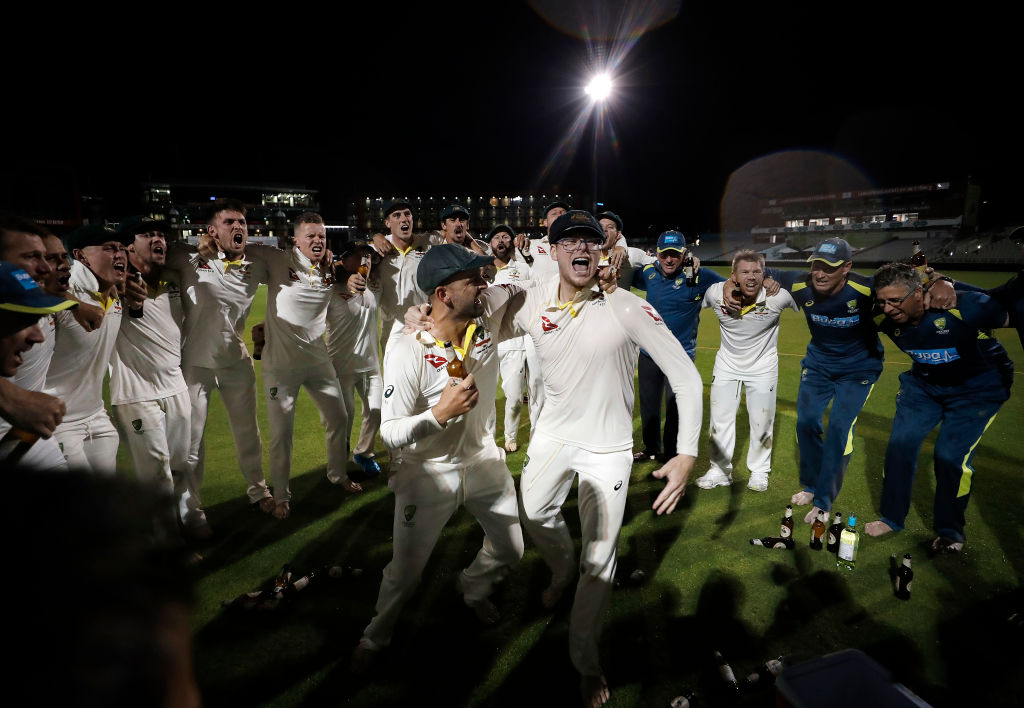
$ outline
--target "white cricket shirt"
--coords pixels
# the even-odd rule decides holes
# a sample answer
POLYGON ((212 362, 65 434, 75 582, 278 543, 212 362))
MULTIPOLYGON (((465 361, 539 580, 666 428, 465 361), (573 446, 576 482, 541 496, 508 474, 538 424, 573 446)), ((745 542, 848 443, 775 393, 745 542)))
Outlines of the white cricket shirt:
POLYGON ((348 371, 352 373, 359 373, 378 370, 379 364, 377 298, 379 287, 375 288, 372 284, 360 293, 351 293, 344 282, 338 282, 328 305, 325 338, 328 353, 336 371, 348 371))
MULTIPOLYGON (((395 251, 383 259, 375 268, 381 287, 380 300, 381 316, 386 321, 403 319, 408 308, 428 301, 427 295, 419 288, 416 282, 417 268, 427 249, 425 246, 418 247, 414 246, 403 252, 395 244, 395 251)), ((388 241, 392 240, 391 236, 387 235, 388 241)))
MULTIPOLYGON (((532 279, 532 267, 515 257, 506 266, 496 269, 493 285, 511 284, 523 287, 532 279)), ((515 336, 500 340, 498 346, 499 354, 511 351, 518 351, 525 350, 525 341, 524 336, 515 336)))
POLYGON ((752 305, 744 307, 740 315, 734 316, 723 306, 723 287, 731 281, 714 283, 706 292, 702 304, 703 308, 712 308, 720 320, 721 344, 715 360, 714 375, 743 380, 763 375, 777 373, 778 362, 777 345, 780 314, 785 309, 799 310, 789 291, 782 290, 775 296, 767 297, 763 287, 752 305))

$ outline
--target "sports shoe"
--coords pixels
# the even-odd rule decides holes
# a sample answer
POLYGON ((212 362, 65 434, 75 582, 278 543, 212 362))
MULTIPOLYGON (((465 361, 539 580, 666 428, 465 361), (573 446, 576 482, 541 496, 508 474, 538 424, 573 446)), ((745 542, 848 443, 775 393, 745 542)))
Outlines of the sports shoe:
POLYGON ((768 486, 768 473, 762 472, 752 472, 748 482, 747 488, 753 491, 762 492, 767 490, 768 486))
POLYGON ((353 460, 362 468, 362 473, 356 481, 361 481, 375 477, 381 473, 381 469, 375 459, 371 457, 357 454, 353 456, 353 460))
POLYGON ((932 542, 931 546, 932 550, 941 553, 958 553, 962 551, 965 542, 956 540, 943 536, 939 536, 932 542))
POLYGON ((711 470, 696 480, 697 486, 703 489, 710 489, 721 486, 729 486, 733 482, 731 475, 725 473, 718 470, 711 470))

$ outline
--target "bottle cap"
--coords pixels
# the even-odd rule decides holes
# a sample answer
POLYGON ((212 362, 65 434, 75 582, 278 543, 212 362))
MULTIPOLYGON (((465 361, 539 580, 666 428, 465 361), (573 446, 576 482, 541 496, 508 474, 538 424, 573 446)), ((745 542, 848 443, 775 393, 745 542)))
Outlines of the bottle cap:
POLYGON ((855 515, 851 514, 850 514, 848 518, 848 525, 851 526, 855 526, 857 520, 855 515))

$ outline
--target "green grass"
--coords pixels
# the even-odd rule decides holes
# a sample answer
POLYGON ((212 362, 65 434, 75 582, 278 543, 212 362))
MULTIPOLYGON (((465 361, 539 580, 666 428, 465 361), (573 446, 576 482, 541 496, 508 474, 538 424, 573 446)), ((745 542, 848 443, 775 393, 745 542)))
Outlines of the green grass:
MULTIPOLYGON (((601 645, 614 706, 660 706, 689 686, 713 704, 716 676, 710 652, 719 648, 742 676, 767 657, 793 653, 815 656, 854 646, 875 658, 910 688, 935 705, 1008 704, 1021 701, 1021 633, 1008 628, 1003 619, 1024 604, 1019 588, 1024 570, 1024 532, 1021 525, 1024 404, 1018 390, 1005 405, 976 450, 974 492, 967 513, 968 544, 963 556, 930 558, 922 545, 931 540, 932 436, 923 446, 907 530, 881 539, 862 539, 856 572, 837 572, 832 555, 807 548, 808 531, 798 510, 795 552, 767 551, 749 546, 750 537, 774 534, 790 495, 798 489, 795 409, 800 360, 809 336, 802 314, 786 312, 782 322, 780 378, 771 486, 762 495, 745 490, 746 415, 741 406, 736 454, 738 483, 731 489, 703 491, 691 485, 680 510, 668 517, 654 517, 649 506, 663 484, 649 476, 655 464, 635 465, 620 543, 620 571, 644 570, 646 582, 613 591, 601 645), (894 599, 889 578, 890 554, 914 556, 913 598, 907 603, 894 599)), ((481 629, 454 593, 454 578, 479 549, 482 534, 470 515, 460 509, 441 537, 417 594, 407 606, 391 647, 368 678, 356 681, 347 671, 348 656, 373 612, 381 570, 389 560, 393 499, 382 481, 371 482, 363 494, 350 496, 324 478, 324 437, 313 403, 304 395, 299 401, 295 434, 292 518, 282 522, 249 509, 220 399, 211 404, 203 500, 217 535, 201 552, 194 615, 196 669, 207 706, 418 705, 463 706, 576 705, 576 679, 568 659, 566 606, 553 614, 542 611, 538 597, 549 575, 529 540, 526 555, 495 595, 504 617, 496 627, 481 629), (364 575, 312 586, 290 607, 266 614, 224 612, 220 602, 270 581, 286 561, 302 570, 337 561, 364 569, 364 575)), ((880 494, 882 463, 892 417, 898 375, 910 361, 887 341, 886 368, 857 423, 854 455, 836 509, 866 522, 876 517, 880 494)), ((699 332, 697 365, 708 384, 720 333, 707 314, 699 332)), ((1018 364, 1024 361, 1015 331, 1003 329, 998 336, 1018 364)), ((986 287, 1004 282, 1009 274, 973 273, 963 277, 986 287)), ((706 470, 707 392, 704 388, 705 425, 696 475, 706 470)), ((579 535, 574 493, 564 509, 574 535, 579 535)), ((509 456, 509 468, 517 479, 525 449, 509 456)), ((748 705, 774 705, 770 693, 747 698, 748 705)), ((263 317, 263 296, 253 307, 252 323, 263 317)), ((262 398, 258 403, 265 444, 268 430, 262 398)), ((520 441, 529 439, 525 411, 520 441)), ((639 410, 634 416, 635 439, 639 441, 639 410)))

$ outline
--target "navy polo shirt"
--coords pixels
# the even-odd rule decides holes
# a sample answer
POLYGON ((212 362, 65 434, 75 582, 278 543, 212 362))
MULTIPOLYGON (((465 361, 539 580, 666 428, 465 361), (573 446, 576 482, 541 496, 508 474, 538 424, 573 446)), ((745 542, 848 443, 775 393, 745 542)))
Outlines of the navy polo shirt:
POLYGON ((718 282, 723 282, 726 278, 707 268, 700 269, 695 275, 695 286, 686 286, 686 279, 682 269, 673 277, 666 277, 661 268, 660 262, 646 265, 643 269, 634 273, 633 287, 647 292, 647 301, 652 304, 692 360, 695 356, 696 339, 703 297, 710 286, 718 282))

